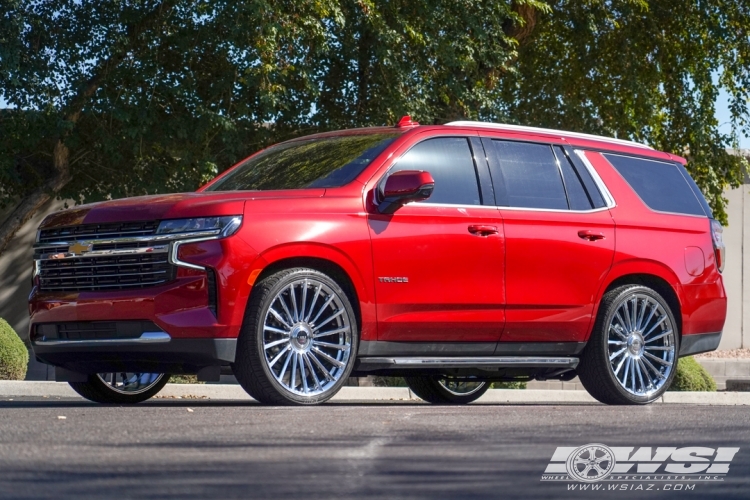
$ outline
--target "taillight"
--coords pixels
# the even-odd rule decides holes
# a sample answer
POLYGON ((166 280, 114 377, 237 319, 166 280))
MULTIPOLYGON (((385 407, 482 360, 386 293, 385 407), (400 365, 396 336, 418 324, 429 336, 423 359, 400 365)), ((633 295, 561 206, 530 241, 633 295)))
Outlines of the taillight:
POLYGON ((723 241, 723 227, 718 221, 711 219, 711 231, 717 266, 719 271, 722 272, 724 268, 726 247, 723 241))

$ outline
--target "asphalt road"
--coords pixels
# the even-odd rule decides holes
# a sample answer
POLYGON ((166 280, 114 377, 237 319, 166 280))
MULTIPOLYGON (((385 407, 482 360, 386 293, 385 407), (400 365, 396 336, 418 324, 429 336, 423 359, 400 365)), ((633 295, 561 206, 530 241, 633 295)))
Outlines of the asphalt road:
POLYGON ((746 407, 716 407, 661 404, 644 407, 607 407, 600 405, 473 405, 465 407, 438 407, 412 403, 338 404, 299 408, 262 407, 254 403, 186 400, 155 400, 133 407, 100 406, 78 400, 14 398, 0 401, 0 498, 258 498, 291 499, 344 498, 369 499, 418 498, 441 499, 495 498, 750 498, 750 410, 746 407), (541 482, 541 477, 557 446, 577 446, 596 442, 609 446, 740 447, 724 481, 696 483, 693 491, 664 491, 668 482, 653 482, 650 491, 636 490, 639 483, 624 483, 628 491, 570 491, 568 482, 541 482))

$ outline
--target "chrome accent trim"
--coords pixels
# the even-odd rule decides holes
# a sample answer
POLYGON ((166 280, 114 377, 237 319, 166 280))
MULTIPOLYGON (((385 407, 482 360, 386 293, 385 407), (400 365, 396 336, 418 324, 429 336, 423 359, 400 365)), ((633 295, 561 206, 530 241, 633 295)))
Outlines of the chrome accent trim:
POLYGON ((614 208, 616 205, 616 201, 610 192, 594 167, 586 156, 584 151, 580 149, 574 149, 574 152, 581 160, 596 184, 604 198, 606 208, 614 208))
POLYGON ((204 271, 205 271, 205 267, 193 264, 179 260, 178 255, 179 247, 183 244, 195 243, 220 239, 220 235, 217 236, 179 240, 172 243, 168 258, 169 263, 177 266, 204 271))
POLYGON ((615 144, 618 144, 653 150, 653 148, 644 144, 632 141, 596 135, 552 129, 526 126, 506 124, 501 124, 473 121, 455 121, 444 124, 445 126, 486 128, 500 130, 557 135, 564 139, 564 136, 593 140, 615 144))
POLYGON ((85 340, 35 340, 34 345, 57 346, 65 345, 86 346, 92 346, 118 344, 150 344, 167 343, 171 341, 170 335, 165 332, 143 332, 139 338, 123 339, 107 339, 85 340))
POLYGON ((543 212, 566 213, 581 214, 594 213, 608 210, 611 207, 602 207, 594 209, 586 210, 553 209, 532 208, 528 207, 517 207, 503 206, 499 206, 495 207, 501 210, 528 211, 543 212))
POLYGON ((574 357, 514 357, 431 357, 417 358, 411 357, 407 358, 393 357, 368 357, 358 358, 362 364, 379 364, 392 365, 399 368, 447 368, 451 367, 460 368, 483 367, 557 367, 574 368, 578 365, 579 359, 574 357))
POLYGON ((60 260, 76 258, 87 258, 105 256, 110 256, 134 254, 154 254, 165 253, 169 251, 169 245, 162 245, 160 246, 135 248, 131 249, 96 250, 94 250, 81 254, 77 254, 68 252, 62 253, 53 253, 43 254, 35 261, 54 260, 60 260))
MULTIPOLYGON (((221 234, 221 230, 217 229, 216 230, 187 233, 178 233, 162 235, 155 235, 107 239, 91 240, 78 240, 54 242, 47 242, 34 245, 34 248, 55 247, 69 246, 75 243, 97 245, 127 243, 152 242, 169 242, 180 239, 189 238, 216 236, 221 234)), ((87 255, 94 252, 86 252, 87 255)))

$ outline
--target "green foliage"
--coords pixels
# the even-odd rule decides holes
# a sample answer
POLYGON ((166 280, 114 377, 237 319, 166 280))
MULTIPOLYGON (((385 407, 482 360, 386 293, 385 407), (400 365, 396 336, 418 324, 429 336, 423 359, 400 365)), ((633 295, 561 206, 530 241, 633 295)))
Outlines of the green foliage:
POLYGON ((8 323, 4 320, 0 318, 0 380, 24 380, 29 359, 28 351, 22 340, 8 323))
POLYGON ((511 382, 496 382, 492 383, 491 388, 494 389, 527 389, 527 383, 522 381, 513 381, 511 382))
POLYGON ((205 382, 199 382, 196 375, 170 375, 170 383, 181 384, 202 384, 205 382))
POLYGON ((8 0, 0 3, 0 97, 15 109, 0 111, 0 207, 22 197, 54 175, 52 152, 59 138, 68 147, 71 179, 58 195, 84 202, 128 196, 195 189, 238 160, 271 143, 313 132, 347 127, 392 124, 406 112, 425 124, 461 118, 504 121, 636 139, 689 158, 688 168, 706 194, 719 219, 726 222, 722 188, 741 182, 740 160, 725 153, 739 134, 748 134, 747 94, 750 87, 750 7, 747 2, 717 1, 576 0, 572 1, 498 0, 316 0, 301 2, 286 0, 103 0, 99 2, 8 0), (720 134, 713 107, 721 89, 728 93, 734 134, 720 134))
POLYGON ((691 356, 678 359, 677 370, 672 384, 669 389, 671 391, 691 391, 714 392, 717 390, 716 383, 708 372, 691 356))

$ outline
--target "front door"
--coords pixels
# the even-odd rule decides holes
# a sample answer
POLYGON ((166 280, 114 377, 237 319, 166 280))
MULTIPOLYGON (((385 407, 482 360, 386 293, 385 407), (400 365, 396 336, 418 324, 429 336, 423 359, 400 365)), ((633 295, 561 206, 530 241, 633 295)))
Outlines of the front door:
POLYGON ((493 200, 483 200, 478 179, 489 178, 476 168, 487 169, 483 151, 473 154, 472 147, 481 149, 481 142, 463 137, 441 137, 421 141, 398 159, 388 173, 403 170, 424 170, 430 172, 436 182, 432 196, 424 202, 406 204, 390 216, 373 212, 368 216, 373 249, 378 323, 378 339, 382 341, 467 342, 495 342, 500 338, 504 321, 504 248, 503 223, 493 200), (474 156, 482 160, 475 166, 474 156))

